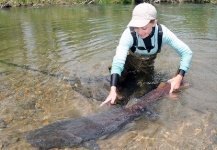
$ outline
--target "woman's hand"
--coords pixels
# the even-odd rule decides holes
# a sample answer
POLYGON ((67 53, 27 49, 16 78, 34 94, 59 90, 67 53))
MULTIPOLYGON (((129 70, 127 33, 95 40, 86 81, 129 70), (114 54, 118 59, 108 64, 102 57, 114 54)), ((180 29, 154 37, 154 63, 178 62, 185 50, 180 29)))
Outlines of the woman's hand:
POLYGON ((114 104, 115 101, 117 96, 116 89, 116 87, 115 86, 111 86, 110 94, 109 95, 104 102, 102 102, 100 106, 104 106, 103 105, 108 103, 111 102, 109 103, 114 104))
POLYGON ((181 82, 183 78, 183 76, 179 74, 177 75, 171 79, 166 82, 169 82, 171 84, 171 88, 169 93, 171 93, 176 90, 178 90, 181 84, 181 82))

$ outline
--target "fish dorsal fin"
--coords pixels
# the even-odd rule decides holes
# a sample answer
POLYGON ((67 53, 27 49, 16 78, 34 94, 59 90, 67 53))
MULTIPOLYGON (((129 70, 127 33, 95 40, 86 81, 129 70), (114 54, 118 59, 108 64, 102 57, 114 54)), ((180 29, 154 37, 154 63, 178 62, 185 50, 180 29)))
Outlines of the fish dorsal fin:
POLYGON ((101 150, 99 146, 96 142, 95 140, 90 140, 85 142, 81 145, 84 147, 91 150, 101 150))

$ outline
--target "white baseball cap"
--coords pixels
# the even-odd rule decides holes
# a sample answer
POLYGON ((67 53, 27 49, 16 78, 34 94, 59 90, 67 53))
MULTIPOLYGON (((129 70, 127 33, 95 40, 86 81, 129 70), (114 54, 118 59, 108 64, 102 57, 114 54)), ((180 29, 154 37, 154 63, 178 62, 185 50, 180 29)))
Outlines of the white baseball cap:
POLYGON ((139 4, 134 8, 131 21, 129 22, 128 27, 143 27, 147 25, 151 20, 155 20, 157 16, 157 12, 155 7, 152 5, 148 3, 142 3, 140 4, 139 4))

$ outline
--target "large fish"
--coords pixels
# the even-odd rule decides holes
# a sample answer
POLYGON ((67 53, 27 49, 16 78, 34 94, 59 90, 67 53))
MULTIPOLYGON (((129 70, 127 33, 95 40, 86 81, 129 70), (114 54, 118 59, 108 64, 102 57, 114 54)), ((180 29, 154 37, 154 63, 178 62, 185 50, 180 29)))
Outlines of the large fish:
MULTIPOLYGON (((161 83, 158 87, 145 95, 138 99, 138 103, 126 108, 123 107, 115 109, 98 114, 96 114, 85 117, 69 119, 55 122, 30 132, 27 134, 26 139, 32 146, 42 149, 58 148, 73 147, 82 146, 83 143, 94 141, 99 138, 103 136, 108 135, 117 131, 123 127, 123 126, 132 121, 136 118, 142 115, 148 106, 150 106, 153 102, 166 95, 169 94, 170 88, 170 83, 161 83)), ((92 143, 92 147, 89 147, 89 149, 101 149, 92 143)), ((182 84, 181 88, 186 86, 186 84, 182 84)))

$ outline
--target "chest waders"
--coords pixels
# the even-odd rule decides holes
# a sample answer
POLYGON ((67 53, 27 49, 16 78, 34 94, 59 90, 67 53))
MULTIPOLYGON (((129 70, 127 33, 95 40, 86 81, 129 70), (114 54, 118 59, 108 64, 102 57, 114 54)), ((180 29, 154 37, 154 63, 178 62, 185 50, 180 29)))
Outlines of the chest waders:
POLYGON ((123 72, 122 73, 120 80, 119 79, 119 75, 117 74, 112 74, 111 77, 111 86, 117 86, 117 93, 121 95, 123 99, 121 100, 126 100, 130 98, 131 96, 134 97, 138 97, 147 92, 151 90, 156 86, 153 82, 154 72, 154 61, 157 55, 161 50, 162 38, 163 34, 161 25, 159 23, 158 26, 158 49, 156 53, 157 54, 149 55, 142 55, 135 53, 136 49, 143 50, 147 50, 149 53, 154 47, 153 45, 152 47, 151 39, 154 35, 155 30, 154 26, 151 33, 147 38, 143 39, 145 47, 138 47, 138 40, 136 34, 133 27, 130 27, 130 31, 133 38, 133 44, 126 59, 123 72), (145 84, 147 83, 151 83, 149 85, 145 84))
MULTIPOLYGON (((126 76, 129 74, 134 73, 132 74, 137 74, 138 72, 146 74, 150 74, 154 69, 153 63, 154 65, 154 60, 156 57, 157 53, 158 53, 161 51, 162 39, 163 33, 162 28, 160 24, 156 24, 158 25, 158 49, 156 54, 151 55, 147 57, 144 59, 145 54, 142 59, 141 56, 143 56, 138 54, 138 55, 134 53, 136 50, 137 47, 138 49, 141 47, 138 47, 138 40, 136 34, 135 30, 134 32, 134 27, 130 27, 130 31, 133 38, 133 44, 131 48, 130 49, 129 55, 127 57, 125 64, 124 69, 122 73, 121 81, 125 80, 126 76), (149 68, 151 69, 146 69, 149 68)), ((112 74, 111 77, 111 86, 115 86, 118 84, 119 80, 119 75, 117 74, 112 74)), ((149 40, 143 40, 145 45, 147 49, 143 49, 143 50, 147 50, 149 53, 151 49, 154 48, 151 44, 151 39, 149 40)), ((151 35, 148 37, 152 37, 154 34, 155 28, 153 28, 152 31, 151 35)))
MULTIPOLYGON (((158 53, 161 51, 162 39, 163 34, 161 25, 160 24, 156 24, 158 25, 158 39, 157 37, 158 43, 158 49, 156 53, 157 54, 149 55, 144 55, 133 53, 135 52, 137 48, 140 50, 147 50, 149 54, 149 52, 155 47, 153 45, 152 47, 151 38, 154 36, 155 32, 155 28, 154 26, 151 33, 147 38, 143 39, 144 44, 146 48, 142 47, 138 47, 138 39, 137 38, 135 30, 134 32, 134 27, 130 27, 130 31, 133 38, 133 46, 131 47, 125 63, 124 70, 122 73, 122 80, 124 80, 125 76, 128 74, 134 74, 132 75, 140 74, 144 77, 145 75, 145 78, 149 78, 150 79, 152 75, 153 77, 154 67, 154 61, 158 53)), ((155 46, 155 43, 154 44, 155 46)))

